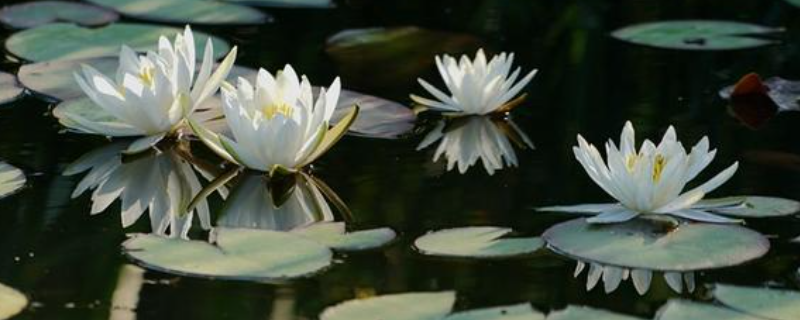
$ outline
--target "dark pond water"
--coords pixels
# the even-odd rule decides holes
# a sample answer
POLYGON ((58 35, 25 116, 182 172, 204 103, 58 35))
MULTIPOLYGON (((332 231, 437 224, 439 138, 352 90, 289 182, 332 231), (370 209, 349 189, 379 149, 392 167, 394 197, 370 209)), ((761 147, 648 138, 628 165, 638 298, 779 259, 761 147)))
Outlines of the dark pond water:
MULTIPOLYGON (((731 117, 716 91, 750 72, 800 79, 800 11, 781 1, 744 0, 666 1, 640 0, 370 1, 341 1, 334 10, 269 9, 276 22, 258 27, 194 27, 221 36, 240 46, 239 65, 275 70, 289 63, 318 83, 328 83, 342 70, 323 50, 326 37, 348 28, 412 25, 475 35, 493 52, 513 51, 524 70, 539 68, 539 73, 526 90, 530 97, 512 116, 537 146, 535 150, 518 150, 519 168, 506 168, 489 176, 478 164, 465 174, 445 170, 443 162, 432 163, 433 148, 415 152, 425 126, 403 139, 389 140, 348 136, 314 165, 314 174, 328 183, 352 210, 354 226, 393 227, 401 239, 384 250, 351 254, 324 274, 280 285, 194 279, 147 271, 135 313, 138 319, 312 319, 327 306, 358 296, 412 291, 457 290, 461 309, 529 301, 540 310, 560 309, 568 304, 583 304, 650 318, 666 300, 679 296, 658 279, 649 293, 640 297, 628 281, 612 294, 585 290, 585 276, 572 278, 575 262, 546 252, 530 258, 485 262, 434 259, 421 256, 409 246, 415 237, 434 229, 472 225, 509 226, 525 235, 538 235, 554 223, 570 219, 565 215, 536 213, 531 208, 543 205, 610 201, 588 178, 570 152, 578 132, 597 144, 617 134, 626 120, 635 122, 640 137, 658 138, 671 123, 684 141, 692 143, 707 134, 720 154, 703 178, 738 159, 742 164, 738 174, 715 193, 720 195, 755 194, 800 198, 800 166, 796 162, 764 159, 762 150, 800 155, 797 114, 782 114, 760 131, 748 130, 731 117), (610 31, 637 22, 685 18, 737 20, 787 28, 780 45, 730 52, 685 52, 653 49, 624 43, 608 36, 610 31)), ((0 281, 29 294, 34 304, 17 319, 126 319, 126 311, 114 310, 112 298, 128 262, 119 248, 127 232, 148 232, 150 223, 144 218, 130 229, 121 229, 118 203, 100 215, 90 216, 90 201, 87 194, 71 201, 70 194, 80 178, 61 176, 65 166, 87 152, 108 142, 104 139, 65 133, 48 111, 53 106, 32 96, 0 108, 0 158, 26 171, 30 182, 20 193, 0 201, 0 281)), ((770 284, 797 289, 798 248, 786 240, 800 233, 800 225, 794 217, 753 222, 751 227, 774 237, 770 254, 747 265, 697 274, 698 286, 723 281, 738 284, 770 284)), ((436 79, 435 67, 408 77, 407 62, 369 66, 366 71, 342 76, 343 86, 409 104, 408 93, 424 94, 415 77, 436 79)), ((14 73, 19 65, 7 59, 1 68, 14 73)), ((683 297, 703 299, 704 289, 683 297)), ((212 198, 212 206, 218 208, 220 199, 212 198)), ((12 34, 6 29, 0 39, 12 34)))

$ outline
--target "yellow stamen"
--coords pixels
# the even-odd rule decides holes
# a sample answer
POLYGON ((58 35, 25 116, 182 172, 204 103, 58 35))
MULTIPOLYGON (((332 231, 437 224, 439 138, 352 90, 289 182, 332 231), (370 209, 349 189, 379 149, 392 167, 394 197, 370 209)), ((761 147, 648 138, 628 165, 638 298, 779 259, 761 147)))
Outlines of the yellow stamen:
POLYGON ((629 172, 633 170, 639 158, 639 155, 637 154, 629 154, 626 159, 626 166, 629 172))
POLYGON ((278 114, 282 114, 286 117, 291 117, 293 113, 293 108, 290 104, 282 103, 280 104, 274 104, 263 107, 262 111, 264 115, 267 119, 271 119, 278 114))
POLYGON ((664 168, 666 164, 666 160, 663 156, 659 154, 658 156, 657 154, 653 165, 653 174, 652 178, 654 182, 658 182, 659 181, 664 168))
POLYGON ((140 78, 143 83, 147 86, 152 86, 153 84, 154 79, 153 72, 153 68, 151 67, 143 67, 139 75, 140 78))

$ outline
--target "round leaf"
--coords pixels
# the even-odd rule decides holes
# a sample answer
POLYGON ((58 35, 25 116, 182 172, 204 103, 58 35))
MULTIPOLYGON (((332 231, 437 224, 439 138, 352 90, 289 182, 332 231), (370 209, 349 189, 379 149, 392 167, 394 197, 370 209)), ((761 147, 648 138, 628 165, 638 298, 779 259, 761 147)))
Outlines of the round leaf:
POLYGON ((56 22, 70 22, 85 26, 97 26, 107 24, 118 20, 119 16, 113 11, 91 5, 76 2, 56 1, 38 1, 34 2, 21 3, 4 7, 0 11, 0 22, 13 28, 20 29, 32 28, 38 26, 56 22))
POLYGON ((26 179, 24 173, 20 170, 4 162, 0 162, 0 198, 2 198, 12 194, 17 191, 25 185, 26 179))
MULTIPOLYGON (((118 23, 99 28, 91 29, 85 28, 72 24, 54 23, 18 32, 9 37, 5 43, 6 49, 18 57, 35 62, 62 59, 76 59, 118 55, 121 46, 125 44, 137 51, 153 50, 157 48, 158 40, 161 35, 172 38, 183 30, 175 28, 141 24, 118 23)), ((230 50, 230 46, 223 40, 212 37, 214 48, 215 59, 222 57, 230 50)), ((209 36, 201 32, 195 32, 196 51, 201 53, 209 36)))
POLYGON ((20 85, 15 76, 4 72, 0 72, 0 104, 11 102, 19 98, 23 94, 24 90, 20 85))
POLYGON ((752 24, 728 21, 682 20, 678 21, 665 21, 639 24, 626 27, 613 32, 612 36, 621 40, 637 44, 661 48, 687 50, 725 50, 750 48, 762 46, 774 43, 773 41, 755 37, 782 31, 780 29, 752 24))
POLYGON ((740 287, 727 285, 717 285, 714 291, 715 298, 730 308, 749 314, 773 320, 793 320, 800 319, 800 292, 784 290, 740 287))
POLYGON ((543 237, 554 250, 567 256, 580 260, 621 267, 662 271, 690 271, 734 266, 763 256, 769 250, 769 241, 759 233, 737 225, 711 224, 685 224, 673 229, 661 222, 644 219, 636 219, 624 223, 608 225, 588 224, 585 219, 577 219, 553 226, 544 233, 543 237))
POLYGON ((446 229, 429 233, 416 239, 414 245, 422 254, 436 256, 467 258, 503 258, 530 254, 543 247, 543 242, 539 237, 525 238, 500 238, 512 231, 511 229, 495 227, 467 227, 463 228, 446 229))
POLYGON ((350 300, 328 308, 320 316, 320 320, 372 320, 376 319, 387 320, 440 320, 450 313, 455 301, 455 292, 438 292, 436 293, 409 293, 386 295, 365 299, 350 300))
POLYGON ((357 104, 360 108, 359 115, 351 126, 349 130, 353 134, 367 137, 378 138, 397 138, 411 131, 414 127, 416 116, 411 109, 399 103, 349 90, 342 90, 339 99, 336 110, 331 120, 333 124, 336 123, 345 116, 350 107, 357 104))
POLYGON ((258 10, 243 6, 212 0, 88 0, 99 5, 111 8, 125 15, 145 20, 176 23, 209 24, 231 24, 235 25, 246 24, 258 24, 266 22, 268 18, 265 14, 258 10))
POLYGON ((269 7, 301 8, 330 8, 334 6, 332 0, 222 0, 227 2, 238 3, 256 6, 269 7))
POLYGON ((461 312, 451 315, 443 320, 544 320, 545 316, 541 313, 533 309, 529 303, 508 306, 488 308, 461 312))
POLYGON ((568 306, 566 309, 553 312, 547 317, 547 320, 635 320, 640 319, 633 317, 619 314, 603 310, 601 310, 580 306, 568 306))
POLYGON ((374 249, 385 245, 395 239, 396 234, 391 228, 385 228, 375 229, 346 233, 345 224, 341 222, 335 223, 326 223, 315 223, 305 227, 292 231, 296 234, 311 239, 336 250, 347 251, 354 251, 374 249))
POLYGON ((26 296, 14 289, 0 283, 0 320, 4 319, 8 319, 21 312, 28 304, 28 300, 26 296))
POLYGON ((657 312, 656 320, 687 320, 691 319, 704 320, 766 320, 764 319, 755 317, 721 307, 711 305, 682 300, 671 300, 657 312))
POLYGON ((753 218, 774 217, 791 215, 800 212, 800 202, 788 199, 773 197, 751 196, 740 196, 736 197, 729 197, 717 199, 702 200, 695 205, 710 205, 731 203, 731 205, 716 209, 711 209, 711 212, 732 216, 747 218, 753 218))
POLYGON ((126 255, 147 268, 180 275, 238 280, 265 281, 302 277, 318 272, 330 265, 332 261, 332 254, 329 249, 313 241, 289 233, 250 229, 233 229, 217 228, 212 233, 216 238, 214 244, 202 241, 193 241, 149 235, 137 235, 123 243, 123 248, 126 255))

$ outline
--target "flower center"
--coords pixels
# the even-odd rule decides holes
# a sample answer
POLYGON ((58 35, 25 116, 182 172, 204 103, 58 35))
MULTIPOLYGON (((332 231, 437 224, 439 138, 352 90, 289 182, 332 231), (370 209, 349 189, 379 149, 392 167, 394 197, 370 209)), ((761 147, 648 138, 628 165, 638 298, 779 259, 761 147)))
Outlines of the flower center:
POLYGON ((280 103, 278 104, 274 104, 268 105, 262 108, 262 112, 267 119, 273 119, 277 114, 281 114, 287 117, 291 117, 293 113, 293 108, 291 105, 284 103, 280 103))
POLYGON ((145 65, 140 72, 139 77, 143 83, 147 86, 152 86, 154 78, 153 73, 153 67, 146 66, 145 65))
MULTIPOLYGON (((652 172, 652 179, 655 183, 659 182, 665 166, 667 161, 665 157, 661 154, 657 154, 654 160, 652 172)), ((627 156, 626 161, 626 166, 629 172, 633 172, 636 165, 642 156, 638 154, 632 154, 627 156)))

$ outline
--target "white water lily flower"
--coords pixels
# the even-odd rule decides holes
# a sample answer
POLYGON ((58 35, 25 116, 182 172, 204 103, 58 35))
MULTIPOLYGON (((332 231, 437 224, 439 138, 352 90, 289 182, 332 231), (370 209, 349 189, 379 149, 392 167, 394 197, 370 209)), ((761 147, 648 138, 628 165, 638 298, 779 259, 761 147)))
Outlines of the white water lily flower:
POLYGON ((665 281, 672 290, 679 294, 683 293, 684 289, 690 293, 694 292, 696 288, 695 277, 695 272, 664 272, 645 269, 627 268, 601 264, 594 262, 588 262, 578 261, 573 275, 576 279, 582 272, 588 268, 586 280, 586 290, 591 291, 601 280, 603 283, 604 291, 609 294, 618 288, 622 281, 630 279, 633 283, 634 287, 639 295, 644 295, 649 291, 653 277, 662 272, 665 281))
POLYGON ((191 29, 187 26, 183 34, 178 34, 172 44, 163 35, 159 40, 157 52, 152 51, 140 56, 127 46, 122 47, 119 59, 119 66, 114 81, 92 67, 84 64, 82 72, 75 74, 75 78, 83 91, 98 108, 97 112, 107 114, 107 121, 92 121, 85 116, 69 110, 60 110, 59 116, 64 118, 66 123, 74 123, 76 130, 88 133, 115 137, 146 136, 132 144, 130 152, 141 151, 155 144, 168 135, 175 134, 180 129, 184 128, 184 119, 190 116, 207 99, 215 94, 233 66, 237 50, 235 46, 213 73, 213 48, 210 38, 207 42, 201 66, 196 73, 195 41, 191 29))
POLYGON ((203 189, 195 170, 199 170, 179 155, 174 147, 162 152, 144 153, 132 156, 137 158, 123 160, 123 151, 128 148, 128 143, 117 143, 89 152, 68 166, 63 175, 70 176, 89 171, 79 183, 72 194, 73 199, 89 190, 93 190, 91 194, 91 214, 98 214, 104 211, 118 198, 121 203, 121 221, 124 229, 132 225, 148 210, 152 230, 155 234, 186 238, 196 212, 204 229, 210 229, 210 212, 206 200, 202 199, 192 211, 185 213, 189 203, 195 195, 203 189))
POLYGON ((716 209, 725 208, 741 203, 708 203, 700 202, 704 196, 721 185, 734 175, 738 167, 738 161, 706 182, 688 191, 683 192, 684 187, 709 165, 715 156, 717 150, 709 150, 709 142, 706 136, 690 150, 688 154, 677 138, 674 128, 669 128, 658 145, 646 139, 638 152, 635 148, 634 128, 631 123, 627 122, 622 132, 619 149, 612 140, 606 143, 606 158, 605 162, 596 147, 588 143, 579 134, 578 139, 579 145, 573 148, 576 157, 594 182, 620 203, 609 204, 592 204, 572 206, 541 208, 540 211, 560 211, 580 213, 600 213, 596 216, 586 220, 592 223, 611 223, 627 221, 641 214, 665 214, 702 222, 731 223, 740 222, 740 220, 726 218, 713 213, 716 209))
POLYGON ((518 165, 517 157, 509 137, 516 138, 522 147, 533 148, 533 144, 525 134, 516 125, 511 119, 493 119, 488 116, 472 116, 452 120, 448 128, 448 120, 441 120, 433 130, 429 132, 417 148, 418 151, 426 148, 435 142, 440 141, 434 155, 433 162, 438 161, 443 154, 447 160, 447 171, 451 170, 457 166, 460 173, 464 173, 480 159, 485 169, 490 175, 506 166, 514 167, 518 165))
POLYGON ((488 63, 482 48, 477 53, 474 60, 470 60, 468 56, 463 55, 458 62, 454 57, 447 55, 435 58, 439 72, 449 92, 449 95, 438 89, 421 78, 417 81, 437 100, 432 100, 411 94, 411 99, 420 104, 436 110, 459 115, 485 115, 490 113, 507 111, 519 102, 512 101, 536 74, 537 70, 533 70, 517 82, 521 71, 519 67, 509 74, 513 66, 514 54, 502 53, 493 57, 488 63))
POLYGON ((335 127, 330 128, 330 121, 336 107, 340 91, 340 80, 336 78, 327 91, 323 88, 315 99, 310 82, 304 75, 301 81, 291 66, 287 66, 275 76, 263 69, 259 70, 255 86, 243 78, 239 78, 237 88, 225 83, 222 89, 224 113, 231 135, 216 134, 194 122, 190 122, 195 132, 210 148, 228 160, 251 169, 270 173, 276 170, 295 171, 310 163, 323 154, 339 140, 353 122, 359 109, 354 107, 335 127))

